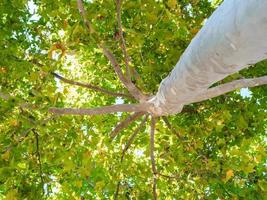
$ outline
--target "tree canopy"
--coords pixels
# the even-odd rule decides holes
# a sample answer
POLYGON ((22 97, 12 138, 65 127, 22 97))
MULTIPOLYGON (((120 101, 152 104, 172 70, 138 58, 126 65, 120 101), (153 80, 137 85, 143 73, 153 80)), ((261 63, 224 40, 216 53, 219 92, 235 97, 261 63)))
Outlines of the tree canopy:
MULTIPOLYGON (((155 94, 162 79, 168 75, 188 45, 221 1, 201 0, 133 0, 129 1, 95 0, 78 1, 74 0, 1 0, 0 5, 0 149, 0 198, 9 200, 20 199, 152 199, 155 194, 161 199, 263 199, 267 198, 266 143, 266 130, 267 90, 266 86, 237 90, 209 100, 188 105, 177 115, 155 118, 150 118, 147 114, 140 112, 133 114, 121 112, 111 114, 88 116, 56 115, 48 111, 53 107, 62 108, 94 108, 112 105, 133 103, 137 102, 117 76, 108 55, 115 57, 125 77, 147 96, 155 94), (103 46, 110 51, 103 54, 103 46)), ((217 85, 241 78, 252 78, 267 75, 267 61, 263 61, 221 80, 217 85)))

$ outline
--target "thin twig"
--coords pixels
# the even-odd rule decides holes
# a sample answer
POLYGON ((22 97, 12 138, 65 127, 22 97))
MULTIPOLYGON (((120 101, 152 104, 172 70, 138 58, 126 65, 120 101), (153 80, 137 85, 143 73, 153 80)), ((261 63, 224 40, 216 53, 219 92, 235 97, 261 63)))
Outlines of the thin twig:
POLYGON ((165 174, 157 173, 157 175, 165 178, 172 179, 176 179, 180 177, 178 175, 174 176, 176 175, 172 176, 166 175, 165 174))
POLYGON ((116 9, 118 25, 119 35, 121 40, 122 46, 122 50, 124 55, 126 68, 126 78, 127 76, 128 80, 131 80, 131 74, 129 64, 130 59, 128 54, 127 52, 125 39, 123 35, 122 27, 121 16, 121 4, 122 0, 116 0, 116 9))
POLYGON ((120 104, 116 105, 106 106, 101 107, 88 109, 78 108, 53 108, 53 107, 48 110, 49 112, 60 115, 97 115, 113 113, 120 112, 142 112, 146 111, 146 104, 120 104))
POLYGON ((93 31, 94 31, 91 24, 89 20, 87 19, 85 10, 83 5, 83 1, 81 0, 77 0, 77 3, 80 14, 82 16, 84 23, 91 34, 93 31))
POLYGON ((121 161, 122 162, 124 158, 126 152, 134 140, 137 135, 144 126, 147 120, 148 116, 147 114, 145 117, 139 126, 138 126, 130 137, 127 143, 122 152, 121 161))
POLYGON ((150 139, 150 154, 151 162, 153 177, 153 199, 156 200, 157 198, 156 187, 157 189, 157 179, 156 177, 157 173, 155 161, 154 150, 154 141, 155 127, 156 121, 154 117, 151 118, 151 122, 150 139))
POLYGON ((120 181, 118 181, 115 194, 114 195, 114 200, 117 200, 118 198, 120 187, 120 183, 121 185, 120 181))
POLYGON ((39 147, 39 134, 34 130, 36 129, 32 129, 33 134, 34 133, 36 140, 36 151, 38 162, 39 167, 39 171, 40 175, 42 188, 43 192, 43 194, 45 193, 44 188, 44 183, 43 174, 42 165, 40 152, 39 147))
POLYGON ((108 90, 91 84, 87 83, 83 83, 75 81, 68 79, 65 78, 58 74, 54 72, 50 73, 55 76, 57 78, 66 83, 79 86, 83 87, 97 91, 110 95, 116 97, 124 97, 132 99, 134 99, 131 95, 122 93, 118 93, 114 92, 108 90))
POLYGON ((131 123, 142 116, 143 114, 144 116, 144 112, 137 112, 129 116, 124 120, 117 124, 113 131, 112 131, 110 135, 113 140, 118 134, 121 130, 125 128, 131 123))
POLYGON ((166 116, 163 116, 162 118, 166 125, 170 130, 172 132, 180 139, 181 139, 181 137, 178 131, 175 130, 170 123, 166 116))
POLYGON ((16 142, 9 145, 6 149, 6 150, 10 150, 11 149, 15 146, 20 143, 26 138, 27 138, 27 137, 31 131, 32 131, 39 125, 44 125, 49 121, 54 118, 55 118, 55 116, 51 116, 53 117, 50 117, 44 120, 39 123, 32 124, 34 125, 32 127, 27 129, 21 133, 19 137, 16 141, 16 142))
POLYGON ((156 122, 154 117, 151 118, 151 123, 150 138, 150 159, 151 157, 152 170, 153 174, 156 174, 157 173, 156 168, 155 162, 154 151, 154 142, 155 128, 155 124, 156 122))
MULTIPOLYGON (((121 158, 121 163, 123 162, 124 156, 126 152, 130 146, 131 144, 134 140, 139 131, 140 131, 145 124, 146 120, 147 122, 148 115, 146 115, 144 119, 139 126, 135 129, 134 133, 130 136, 130 138, 127 143, 124 149, 123 150, 121 158)), ((115 195, 114 196, 114 200, 118 199, 119 190, 120 190, 121 181, 118 181, 118 182, 115 195)))

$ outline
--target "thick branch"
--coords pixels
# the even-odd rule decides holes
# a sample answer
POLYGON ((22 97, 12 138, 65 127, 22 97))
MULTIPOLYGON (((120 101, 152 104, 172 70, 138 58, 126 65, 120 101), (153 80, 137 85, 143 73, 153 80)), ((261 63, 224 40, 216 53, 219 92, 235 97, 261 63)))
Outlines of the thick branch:
POLYGON ((254 87, 267 84, 267 76, 263 76, 263 77, 248 79, 244 79, 232 81, 232 82, 217 86, 218 87, 211 88, 207 90, 204 94, 197 97, 193 102, 198 102, 209 99, 215 97, 219 96, 226 93, 239 89, 249 87, 254 87))
POLYGON ((111 133, 111 138, 114 139, 122 129, 126 128, 128 125, 143 115, 144 115, 144 112, 137 112, 133 114, 128 117, 124 120, 118 124, 116 126, 114 129, 111 133))
POLYGON ((122 50, 125 58, 126 72, 126 73, 128 80, 131 80, 131 75, 129 65, 129 56, 127 52, 125 39, 124 39, 123 35, 121 19, 121 4, 122 0, 116 0, 116 7, 117 17, 118 25, 119 35, 121 40, 122 46, 122 50))
POLYGON ((181 139, 181 137, 178 131, 175 130, 170 123, 166 116, 163 116, 162 118, 166 125, 170 130, 172 132, 180 139, 181 139))
POLYGON ((156 191, 157 187, 157 179, 155 175, 154 174, 153 181, 153 200, 157 200, 157 195, 156 191))
POLYGON ((112 53, 105 47, 103 45, 99 45, 102 49, 104 54, 108 59, 113 67, 120 80, 123 84, 128 90, 137 100, 144 101, 148 98, 143 94, 141 92, 133 83, 124 76, 122 71, 116 59, 112 53))
POLYGON ((93 85, 87 83, 83 83, 67 79, 54 72, 51 73, 57 78, 66 83, 79 86, 83 87, 97 91, 110 95, 116 97, 120 96, 121 97, 132 98, 133 100, 133 97, 131 95, 120 93, 113 92, 103 88, 93 85))
POLYGON ((137 135, 144 126, 147 120, 148 116, 147 114, 144 119, 139 126, 138 126, 130 137, 125 147, 122 152, 121 161, 122 162, 124 158, 126 152, 134 140, 137 135))
POLYGON ((50 107, 49 112, 56 114, 63 115, 98 115, 111 113, 120 112, 139 112, 147 110, 145 104, 118 104, 120 105, 115 105, 107 106, 96 108, 88 109, 76 108, 51 108, 50 107))
POLYGON ((151 118, 151 122, 150 139, 150 153, 151 163, 153 175, 153 199, 156 200, 157 198, 156 188, 157 186, 157 181, 156 177, 157 173, 155 161, 154 150, 154 142, 155 126, 156 122, 154 117, 151 118))

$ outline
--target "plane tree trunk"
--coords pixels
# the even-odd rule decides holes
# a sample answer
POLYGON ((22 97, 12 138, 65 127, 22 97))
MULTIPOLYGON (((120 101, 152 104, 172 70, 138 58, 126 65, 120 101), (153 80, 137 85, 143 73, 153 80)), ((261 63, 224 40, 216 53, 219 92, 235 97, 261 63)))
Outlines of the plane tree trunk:
MULTIPOLYGON (((207 92, 207 98, 211 98, 213 91, 216 95, 216 91, 209 89, 211 85, 240 70, 267 58, 267 0, 225 0, 206 22, 203 27, 191 42, 172 71, 161 83, 158 92, 150 101, 152 104, 151 112, 155 115, 166 115, 179 113, 182 109, 184 105, 194 102, 203 101, 207 92)), ((264 79, 266 85, 266 77, 264 79)))

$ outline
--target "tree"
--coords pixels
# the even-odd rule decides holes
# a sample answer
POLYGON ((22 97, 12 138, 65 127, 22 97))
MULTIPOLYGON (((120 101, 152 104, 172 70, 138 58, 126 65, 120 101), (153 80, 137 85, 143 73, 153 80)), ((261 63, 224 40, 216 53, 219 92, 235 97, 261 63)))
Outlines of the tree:
POLYGON ((266 35, 267 17, 265 13, 267 6, 266 1, 225 1, 221 5, 207 21, 202 29, 198 32, 203 23, 218 4, 206 0, 157 2, 152 0, 144 1, 114 2, 109 0, 88 2, 60 1, 42 0, 44 1, 14 2, 4 1, 1 5, 1 26, 5 27, 1 32, 1 99, 1 140, 2 152, 0 193, 8 199, 30 198, 82 199, 158 199, 200 199, 233 198, 264 199, 266 192, 266 155, 265 151, 266 113, 266 85, 243 91, 252 92, 247 98, 234 91, 242 88, 263 85, 267 82, 265 61, 257 63, 267 57, 266 35), (171 74, 162 81, 158 90, 158 82, 172 70, 171 74), (62 75, 77 77, 79 81, 66 78, 62 75), (184 51, 175 68, 171 68, 184 51), (113 68, 119 79, 114 78, 113 68), (249 69, 241 70, 249 65, 249 69))

